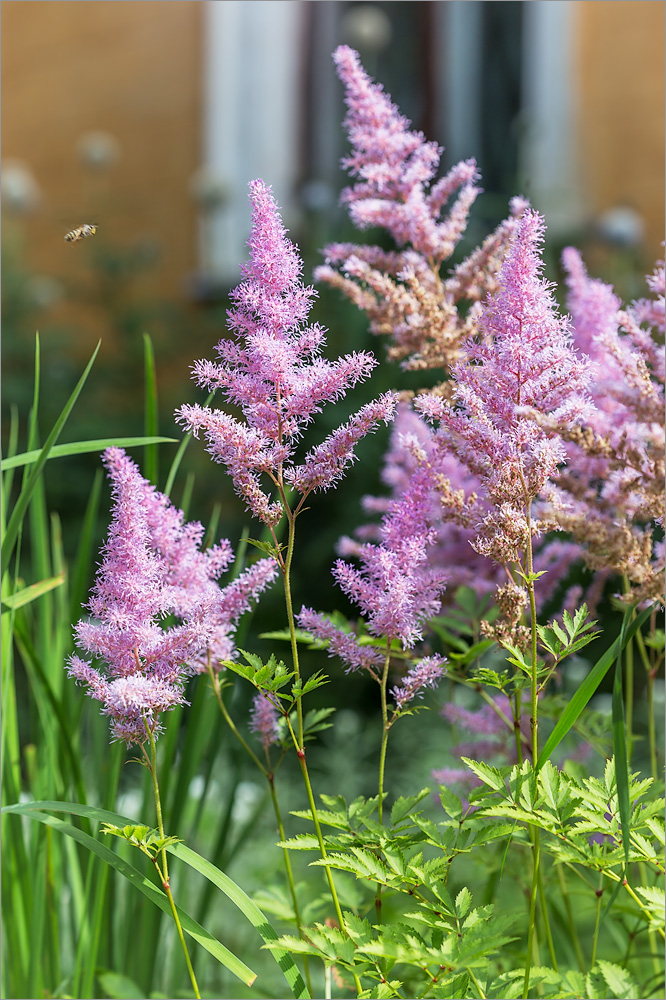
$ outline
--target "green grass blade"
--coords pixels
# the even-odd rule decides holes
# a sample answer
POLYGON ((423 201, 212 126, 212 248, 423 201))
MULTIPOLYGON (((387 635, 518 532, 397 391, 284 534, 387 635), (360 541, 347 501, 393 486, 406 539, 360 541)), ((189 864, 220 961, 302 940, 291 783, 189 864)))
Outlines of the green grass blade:
MULTIPOLYGON (((71 811, 62 809, 65 803, 34 802, 29 804, 6 807, 4 812, 21 814, 44 824, 70 837, 98 856, 108 865, 117 871, 159 908, 171 916, 171 911, 168 899, 160 890, 137 869, 91 836, 59 818, 41 811, 40 806, 45 808, 59 806, 62 811, 71 811)), ((256 978, 256 974, 181 908, 176 907, 184 931, 187 933, 233 974, 248 986, 252 985, 256 978)), ((93 814, 107 811, 88 808, 85 813, 90 818, 97 818, 93 814)), ((76 811, 80 816, 84 813, 76 811)), ((115 817, 115 823, 120 817, 115 817)))
POLYGON ((92 556, 95 540, 95 530, 99 507, 103 477, 102 470, 97 469, 80 529, 77 549, 69 581, 69 621, 73 623, 80 617, 81 607, 87 593, 89 579, 91 574, 92 556))
MULTIPOLYGON (((166 849, 176 857, 193 868, 215 885, 235 904, 252 924, 266 943, 277 939, 277 934, 263 913, 241 888, 219 869, 184 844, 179 842, 166 849)), ((271 949, 278 964, 295 998, 307 998, 309 994, 300 973, 288 951, 281 949, 271 949)))
MULTIPOLYGON (((191 432, 182 439, 172 462, 165 487, 164 492, 165 496, 170 496, 178 469, 182 460, 184 454, 193 436, 191 432)), ((214 397, 216 389, 209 394, 203 406, 208 406, 214 397)))
MULTIPOLYGON (((178 439, 160 436, 133 436, 131 437, 115 437, 89 440, 57 445, 51 448, 48 459, 67 457, 73 455, 101 452, 110 447, 119 447, 123 448, 142 447, 167 443, 177 443, 178 439)), ((38 448, 3 459, 2 464, 3 471, 33 464, 38 461, 42 453, 38 448)))
POLYGON ((574 694, 547 740, 539 756, 536 766, 537 772, 549 758, 553 751, 570 730, 593 695, 615 659, 653 611, 651 606, 641 613, 631 624, 613 643, 597 662, 574 694))
POLYGON ((7 566, 16 544, 18 533, 34 491, 40 479, 44 465, 64 426, 83 388, 101 345, 101 340, 97 345, 84 371, 55 423, 44 444, 30 476, 22 489, 8 523, 0 554, 0 558, 3 569, 7 566))
MULTIPOLYGON (((185 845, 181 843, 169 846, 168 851, 211 881, 236 905, 255 928, 265 942, 275 941, 278 935, 263 913, 243 890, 225 874, 185 845)), ((20 813, 26 815, 36 815, 44 823, 43 817, 50 819, 43 810, 71 813, 102 822, 123 826, 136 821, 107 810, 87 805, 54 801, 45 801, 5 806, 4 813, 20 813)), ((308 993, 299 971, 289 953, 280 949, 270 949, 291 988, 295 998, 308 998, 308 993)), ((119 860, 115 854, 109 852, 115 860, 119 860)), ((103 847, 93 840, 96 847, 103 847)))
POLYGON ((56 576, 43 580, 22 589, 7 597, 2 600, 2 604, 3 610, 7 609, 11 609, 15 610, 33 601, 64 583, 65 577, 65 573, 61 573, 56 576))
POLYGON ((12 404, 10 411, 10 422, 7 448, 8 458, 2 461, 2 479, 3 501, 2 505, 4 510, 10 496, 13 483, 13 474, 6 473, 6 469, 11 468, 7 463, 11 461, 15 455, 18 444, 19 425, 18 412, 16 405, 12 404))
MULTIPOLYGON (((64 711, 60 700, 53 690, 23 622, 18 618, 15 625, 15 637, 17 648, 24 664, 35 699, 45 735, 55 739, 54 730, 54 718, 58 724, 58 734, 64 757, 69 761, 71 772, 71 779, 82 802, 87 800, 81 769, 79 756, 73 746, 71 738, 71 725, 64 711)), ((51 761, 52 773, 56 776, 57 757, 51 761)))
POLYGON ((612 725, 613 745, 618 801, 625 861, 625 875, 629 861, 631 814, 629 788, 629 779, 626 728, 625 724, 622 683, 622 652, 626 641, 624 637, 629 619, 634 609, 629 607, 625 613, 620 633, 612 695, 612 725))
MULTIPOLYGON (((144 346, 144 430, 146 437, 155 437, 158 432, 158 402, 155 358, 153 346, 150 336, 144 332, 143 336, 144 346)), ((147 480, 156 485, 158 481, 158 444, 152 443, 145 446, 144 454, 143 475, 147 480)))

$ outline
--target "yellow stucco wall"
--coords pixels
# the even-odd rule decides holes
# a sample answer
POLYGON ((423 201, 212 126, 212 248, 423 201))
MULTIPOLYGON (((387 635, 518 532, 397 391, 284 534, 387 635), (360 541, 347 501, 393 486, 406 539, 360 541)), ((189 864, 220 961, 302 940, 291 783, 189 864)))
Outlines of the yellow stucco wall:
POLYGON ((154 273, 154 291, 164 295, 181 291, 183 278, 196 264, 196 215, 186 186, 199 163, 201 124, 201 3, 176 0, 134 3, 130 0, 33 2, 7 0, 1 4, 2 33, 2 161, 17 159, 29 164, 43 193, 41 207, 25 224, 30 264, 38 270, 64 275, 76 272, 80 254, 90 248, 64 244, 63 233, 86 222, 98 222, 101 236, 123 245, 140 240, 154 241, 162 258, 154 273), (89 130, 104 130, 117 140, 121 153, 115 166, 104 174, 84 168, 77 154, 76 141, 89 130))
POLYGON ((583 191, 588 208, 594 215, 621 204, 637 210, 645 219, 647 252, 653 256, 662 255, 661 243, 664 238, 664 44, 666 4, 652 0, 579 0, 576 6, 576 59, 580 116, 578 122, 583 191))

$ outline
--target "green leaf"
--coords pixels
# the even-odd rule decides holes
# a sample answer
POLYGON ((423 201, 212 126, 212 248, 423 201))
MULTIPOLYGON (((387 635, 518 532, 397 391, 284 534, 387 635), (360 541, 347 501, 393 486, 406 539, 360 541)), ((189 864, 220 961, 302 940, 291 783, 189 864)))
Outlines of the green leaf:
MULTIPOLYGON (((51 448, 47 458, 52 459, 90 453, 99 453, 110 447, 128 448, 166 443, 177 443, 177 439, 160 436, 133 436, 129 437, 115 437, 68 443, 59 445, 55 445, 51 448)), ((22 453, 3 460, 2 465, 3 471, 13 468, 34 464, 43 452, 38 449, 22 453)))
POLYGON ((403 820, 415 807, 420 802, 429 795, 429 788, 424 788, 417 795, 411 796, 402 796, 397 799, 394 804, 391 811, 391 824, 395 826, 403 820))
POLYGON ((13 552, 21 525, 34 491, 40 479, 42 470, 83 388, 101 345, 101 340, 97 345, 84 371, 56 421, 43 446, 35 463, 35 467, 22 488, 6 528, 0 554, 3 574, 13 552))
POLYGON ((639 997, 639 991, 637 986, 627 971, 619 965, 603 960, 598 960, 597 965, 605 981, 609 988, 617 998, 639 997))
POLYGON ((46 593, 63 584, 65 579, 64 572, 52 577, 38 582, 27 587, 21 589, 12 594, 5 597, 2 601, 3 609, 14 610, 37 599, 46 593))
POLYGON ((472 898, 470 891, 467 887, 463 887, 456 897, 455 902, 456 914, 459 919, 463 919, 467 914, 471 906, 472 898))
MULTIPOLYGON (((108 865, 116 870, 165 913, 171 916, 171 907, 166 895, 161 891, 137 869, 94 838, 59 818, 40 811, 40 807, 49 808, 60 807, 60 811, 70 811, 68 803, 33 802, 28 804, 5 807, 2 811, 22 814, 67 835, 98 856, 108 865)), ((183 930, 202 946, 233 974, 248 986, 252 985, 257 975, 186 912, 176 906, 183 930)), ((76 811, 78 815, 87 815, 94 819, 93 813, 102 813, 106 810, 96 810, 91 807, 80 807, 76 811)), ((116 820, 116 814, 107 814, 116 820)))
POLYGON ((496 791, 506 791, 505 783, 499 770, 482 762, 474 761, 465 757, 461 757, 462 761, 482 780, 484 784, 496 791))
MULTIPOLYGON (((156 371, 154 350, 150 336, 145 332, 143 336, 144 346, 144 432, 147 437, 156 436, 158 429, 158 403, 156 371)), ((156 444, 153 442, 145 445, 143 472, 144 477, 150 482, 157 486, 158 480, 158 449, 156 444)))
POLYGON ((440 784, 439 789, 441 804, 449 816, 453 819, 458 820, 461 818, 463 810, 462 802, 459 796, 444 786, 440 784))
POLYGON ((570 730, 597 689, 616 657, 619 650, 628 642, 647 619, 654 609, 652 605, 643 611, 629 626, 624 634, 623 642, 620 641, 622 637, 618 637, 604 654, 600 658, 572 696, 541 751, 536 766, 537 772, 570 730))
POLYGON ((104 990, 105 994, 112 1000, 145 1000, 146 994, 139 986, 126 976, 112 971, 105 970, 97 972, 97 977, 104 990))
MULTIPOLYGON (((277 933, 259 908, 237 884, 215 866, 182 843, 176 843, 167 847, 168 852, 196 870, 223 892, 255 928, 266 944, 277 941, 277 933)), ((132 824, 131 820, 110 811, 80 804, 48 801, 5 807, 2 812, 17 812, 32 816, 31 809, 46 809, 71 813, 112 824, 132 824)), ((279 949, 273 949, 272 953, 291 989, 296 1000, 306 1000, 308 993, 299 971, 289 955, 279 949)), ((167 898, 157 891, 164 900, 168 909, 167 898)), ((248 985, 254 981, 254 974, 247 970, 252 977, 248 985)), ((109 852, 113 858, 119 860, 115 854, 109 852)), ((93 841, 99 848, 104 847, 93 841)))

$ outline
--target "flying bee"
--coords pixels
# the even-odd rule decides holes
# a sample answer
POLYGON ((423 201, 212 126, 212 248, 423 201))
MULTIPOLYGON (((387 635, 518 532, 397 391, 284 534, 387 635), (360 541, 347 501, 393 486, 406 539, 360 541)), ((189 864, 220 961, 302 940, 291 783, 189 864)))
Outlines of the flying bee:
POLYGON ((65 241, 72 243, 76 242, 95 234, 98 228, 97 224, 85 224, 80 227, 71 231, 64 236, 65 241))

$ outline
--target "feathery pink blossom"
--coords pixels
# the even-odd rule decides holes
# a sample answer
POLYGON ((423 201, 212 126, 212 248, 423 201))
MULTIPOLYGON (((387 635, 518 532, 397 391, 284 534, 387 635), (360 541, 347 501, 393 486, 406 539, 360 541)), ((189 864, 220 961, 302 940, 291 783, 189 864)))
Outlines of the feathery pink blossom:
POLYGON ((265 751, 278 741, 278 714, 276 708, 267 695, 259 691, 254 697, 250 717, 250 730, 256 733, 260 738, 265 751))
POLYGON ((202 360, 193 365, 194 377, 201 386, 221 391, 227 402, 241 409, 244 420, 208 407, 182 405, 177 412, 178 419, 196 436, 203 431, 211 457, 227 467, 237 492, 253 515, 273 527, 284 513, 282 504, 272 489, 281 490, 285 479, 304 495, 315 489, 330 489, 353 459, 356 443, 380 423, 393 419, 394 395, 385 394, 362 409, 305 456, 302 465, 294 466, 294 451, 303 430, 326 403, 343 397, 348 389, 367 378, 377 362, 369 352, 353 352, 333 362, 323 358, 324 330, 316 324, 306 325, 315 290, 301 282, 302 263, 295 247, 287 238, 271 189, 258 180, 250 184, 252 219, 249 262, 241 268, 245 279, 231 294, 233 306, 228 313, 228 325, 235 338, 221 340, 217 346, 218 363, 202 360), (262 482, 262 475, 269 479, 268 493, 262 482))
POLYGON ((397 712, 401 712, 417 697, 423 697, 424 688, 436 688, 439 682, 445 673, 445 659, 438 655, 431 655, 421 659, 412 667, 398 685, 390 690, 395 702, 397 712))
POLYGON ((410 131, 410 123, 392 103, 380 84, 373 83, 365 72, 355 51, 343 45, 336 50, 333 57, 341 80, 345 86, 348 111, 345 122, 353 152, 342 161, 350 175, 359 179, 355 185, 344 190, 340 200, 349 206, 350 218, 359 229, 380 226, 389 231, 399 246, 410 244, 416 252, 440 260, 450 256, 465 228, 470 207, 479 192, 475 182, 478 177, 474 160, 460 163, 429 189, 439 165, 441 150, 436 143, 426 141, 422 133, 410 131), (438 219, 443 206, 457 190, 458 198, 448 218, 442 222, 438 219))
POLYGON ((235 655, 232 634, 237 620, 250 603, 274 578, 276 570, 272 559, 260 560, 224 589, 214 581, 233 558, 228 540, 201 552, 203 529, 199 523, 186 523, 183 515, 145 479, 121 448, 108 448, 103 457, 112 485, 112 518, 93 590, 86 606, 91 615, 74 626, 77 647, 94 657, 93 664, 74 654, 70 659, 67 672, 79 682, 87 684, 90 696, 103 703, 103 713, 110 715, 113 735, 129 743, 142 743, 147 738, 146 723, 155 734, 159 731, 159 714, 185 702, 183 690, 187 677, 205 667, 206 657, 229 658, 235 655), (164 627, 166 617, 175 619, 174 624, 164 627))
POLYGON ((590 379, 590 362, 573 351, 568 321, 558 314, 550 286, 542 277, 541 247, 544 227, 541 217, 531 210, 524 214, 498 276, 499 290, 486 301, 479 321, 480 341, 467 341, 465 359, 454 367, 453 405, 437 396, 425 394, 416 399, 416 409, 427 418, 440 420, 439 434, 484 487, 493 509, 483 517, 474 547, 500 562, 513 561, 525 545, 523 509, 545 490, 567 455, 561 440, 542 429, 530 415, 534 411, 571 426, 588 418, 592 410, 587 391, 590 379))

